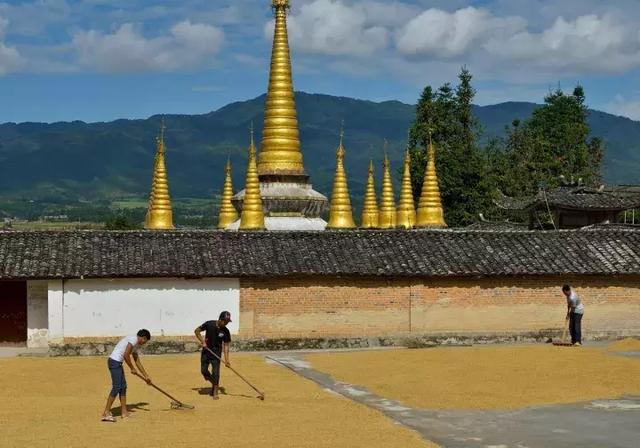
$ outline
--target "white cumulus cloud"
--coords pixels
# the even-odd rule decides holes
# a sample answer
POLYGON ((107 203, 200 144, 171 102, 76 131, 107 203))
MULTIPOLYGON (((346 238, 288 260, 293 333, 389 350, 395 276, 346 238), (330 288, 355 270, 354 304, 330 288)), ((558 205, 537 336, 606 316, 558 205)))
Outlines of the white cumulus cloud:
POLYGON ((495 58, 518 62, 541 68, 581 73, 588 72, 622 72, 640 64, 640 40, 637 27, 627 26, 606 15, 601 17, 591 14, 580 16, 569 22, 562 17, 558 17, 551 26, 539 33, 533 33, 526 31, 516 33, 507 39, 493 39, 486 43, 486 50, 495 58))
POLYGON ((16 48, 8 45, 4 42, 4 38, 6 30, 9 24, 9 21, 0 16, 0 75, 2 75, 19 70, 24 63, 24 60, 16 48))
POLYGON ((113 34, 107 34, 94 30, 77 32, 74 36, 71 45, 77 55, 79 66, 105 72, 125 72, 170 71, 207 65, 212 62, 212 56, 219 50, 224 38, 223 31, 213 26, 183 21, 173 26, 168 34, 157 37, 146 38, 132 23, 122 24, 113 34))
POLYGON ((523 19, 516 17, 501 18, 492 16, 489 11, 481 8, 468 7, 449 12, 438 9, 428 9, 410 20, 397 32, 396 39, 397 48, 402 53, 408 56, 430 56, 444 58, 451 58, 460 56, 494 38, 512 34, 523 29, 526 24, 523 19))
MULTIPOLYGON (((288 27, 291 45, 302 52, 314 54, 363 56, 371 54, 387 46, 389 32, 386 27, 373 23, 368 22, 367 15, 363 13, 364 4, 349 5, 340 0, 315 0, 310 3, 302 5, 297 13, 290 16, 288 22, 288 27)), ((273 34, 274 21, 272 21, 265 26, 265 35, 270 38, 273 34)), ((373 12, 379 15, 382 10, 376 2, 367 2, 373 12)))

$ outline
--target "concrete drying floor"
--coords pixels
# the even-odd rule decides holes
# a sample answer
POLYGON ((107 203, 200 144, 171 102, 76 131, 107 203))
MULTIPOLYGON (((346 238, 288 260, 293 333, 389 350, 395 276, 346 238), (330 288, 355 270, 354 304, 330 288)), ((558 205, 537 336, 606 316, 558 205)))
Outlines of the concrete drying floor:
POLYGON ((193 355, 143 357, 143 362, 155 382, 180 399, 197 407, 193 410, 170 410, 169 400, 127 373, 129 386, 128 399, 135 413, 133 418, 105 424, 99 420, 110 385, 106 358, 22 358, 0 359, 0 395, 4 399, 0 411, 0 447, 115 447, 119 446, 164 447, 224 446, 231 447, 398 447, 434 447, 417 433, 399 425, 379 412, 323 390, 317 385, 278 365, 269 365, 262 356, 234 354, 232 358, 233 366, 265 390, 266 399, 263 403, 255 398, 255 394, 229 371, 223 371, 222 383, 228 392, 216 402, 206 395, 205 385, 199 374, 199 356, 193 355))

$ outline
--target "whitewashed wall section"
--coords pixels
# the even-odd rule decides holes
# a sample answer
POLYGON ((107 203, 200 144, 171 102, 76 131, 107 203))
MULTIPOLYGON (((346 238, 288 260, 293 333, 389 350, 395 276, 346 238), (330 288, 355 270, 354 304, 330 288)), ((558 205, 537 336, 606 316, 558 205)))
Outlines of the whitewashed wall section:
POLYGON ((239 318, 240 284, 238 279, 209 278, 205 279, 170 279, 103 279, 75 280, 49 283, 49 335, 51 343, 62 338, 109 337, 133 334, 141 328, 148 328, 153 336, 191 336, 195 327, 207 320, 216 319, 222 310, 231 311, 233 321, 229 326, 231 333, 236 334, 240 325, 239 318))
POLYGON ((48 345, 48 281, 27 281, 27 346, 30 348, 46 348, 48 345))

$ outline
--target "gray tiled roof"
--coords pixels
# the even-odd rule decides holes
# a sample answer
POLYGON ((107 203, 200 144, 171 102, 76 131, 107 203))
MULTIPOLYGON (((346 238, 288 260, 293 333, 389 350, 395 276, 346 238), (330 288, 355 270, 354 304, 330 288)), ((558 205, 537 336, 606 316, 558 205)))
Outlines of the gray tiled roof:
POLYGON ((618 210, 622 211, 636 208, 640 208, 640 194, 625 193, 625 194, 580 186, 578 187, 559 187, 546 192, 541 191, 535 196, 516 198, 509 197, 501 194, 496 200, 496 204, 503 209, 512 210, 524 210, 534 206, 546 206, 547 202, 550 208, 560 208, 586 210, 618 210))
POLYGON ((210 231, 182 231, 168 232, 146 231, 113 232, 103 231, 35 232, 0 232, 0 279, 33 279, 135 277, 245 277, 318 275, 431 277, 459 276, 640 274, 640 231, 627 229, 594 229, 566 231, 472 231, 468 230, 414 231, 236 232, 210 231))

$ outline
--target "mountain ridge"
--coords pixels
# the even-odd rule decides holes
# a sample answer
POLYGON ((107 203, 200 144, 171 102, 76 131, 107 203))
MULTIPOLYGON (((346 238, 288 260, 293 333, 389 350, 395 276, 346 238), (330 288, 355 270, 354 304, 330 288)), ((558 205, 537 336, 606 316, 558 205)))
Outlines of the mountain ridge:
MULTIPOLYGON (((162 115, 157 114, 145 119, 121 119, 105 122, 88 122, 80 121, 45 123, 29 122, 0 124, 0 196, 20 195, 32 197, 95 198, 112 198, 126 195, 145 196, 149 189, 156 136, 162 115)), ((375 160, 378 175, 380 171, 383 140, 389 139, 389 154, 394 167, 399 169, 408 128, 414 117, 415 106, 395 100, 380 102, 327 95, 296 92, 296 96, 305 166, 317 190, 326 193, 330 192, 341 120, 345 119, 346 166, 351 189, 355 196, 361 195, 366 179, 367 165, 370 158, 375 160)), ((211 112, 196 115, 180 114, 164 114, 167 127, 167 162, 172 195, 187 197, 208 197, 221 190, 224 163, 229 155, 234 165, 234 184, 237 190, 243 183, 249 125, 253 121, 258 129, 256 139, 260 141, 265 94, 256 98, 231 103, 211 112)), ((604 168, 605 180, 609 183, 640 183, 640 122, 599 111, 592 110, 589 119, 594 135, 603 137, 607 146, 604 168)), ((512 101, 485 106, 474 106, 474 110, 484 130, 483 139, 503 135, 505 127, 515 119, 526 119, 538 104, 512 101)))

